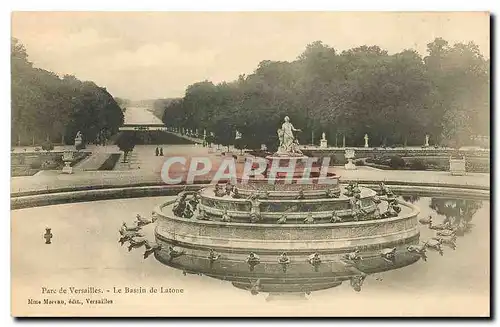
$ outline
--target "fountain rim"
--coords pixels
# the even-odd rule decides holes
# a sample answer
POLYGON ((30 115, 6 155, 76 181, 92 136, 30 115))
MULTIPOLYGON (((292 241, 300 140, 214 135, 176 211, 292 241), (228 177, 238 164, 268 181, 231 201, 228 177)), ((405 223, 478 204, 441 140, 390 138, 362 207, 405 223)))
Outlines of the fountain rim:
MULTIPOLYGON (((84 186, 64 187, 57 189, 44 189, 35 191, 31 191, 11 193, 10 201, 11 203, 11 211, 21 209, 81 202, 88 202, 129 198, 171 196, 175 196, 187 187, 191 190, 196 191, 211 184, 208 183, 200 183, 189 185, 167 185, 159 183, 139 183, 135 184, 123 185, 112 186, 114 185, 105 186, 97 184, 93 186, 84 186)), ((485 186, 482 187, 473 185, 453 185, 430 183, 392 182, 384 181, 393 190, 399 192, 413 192, 423 194, 428 197, 444 197, 473 198, 491 202, 490 188, 485 186)), ((382 180, 375 180, 371 181, 359 180, 359 184, 370 187, 382 181, 382 180)), ((351 181, 344 181, 345 184, 351 181)))
POLYGON ((154 210, 155 213, 163 218, 182 222, 203 225, 209 225, 225 227, 248 227, 268 229, 270 228, 287 229, 300 227, 302 229, 324 227, 341 227, 364 226, 369 226, 375 224, 395 222, 411 218, 420 214, 420 209, 419 207, 405 201, 398 200, 398 203, 413 210, 404 216, 375 219, 363 221, 357 221, 333 223, 294 224, 271 224, 253 223, 227 222, 203 220, 199 220, 195 218, 190 219, 167 215, 162 210, 164 207, 175 203, 175 199, 173 199, 156 206, 154 210))

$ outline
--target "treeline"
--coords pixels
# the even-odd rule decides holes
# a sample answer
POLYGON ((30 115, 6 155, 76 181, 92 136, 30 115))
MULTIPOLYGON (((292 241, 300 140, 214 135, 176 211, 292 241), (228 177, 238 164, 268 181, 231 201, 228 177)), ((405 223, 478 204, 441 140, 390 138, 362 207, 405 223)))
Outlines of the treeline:
POLYGON ((430 135, 430 144, 453 145, 469 145, 473 135, 489 135, 489 78, 490 62, 484 58, 474 43, 449 45, 447 41, 439 38, 428 44, 428 54, 424 57, 411 49, 390 55, 378 46, 363 46, 340 52, 318 41, 308 45, 303 53, 294 62, 262 61, 254 72, 248 76, 242 75, 235 81, 215 85, 209 81, 204 81, 188 86, 184 97, 165 106, 163 120, 166 125, 211 131, 215 133, 218 143, 233 143, 236 128, 241 132, 248 147, 256 147, 263 143, 276 143, 277 138, 276 131, 286 115, 290 116, 292 123, 305 132, 297 134, 301 144, 311 143, 314 134, 314 143, 318 144, 322 132, 326 133, 330 145, 341 145, 344 135, 348 146, 363 146, 365 132, 369 135, 371 145, 423 145, 426 133, 430 135))
POLYGON ((11 44, 11 78, 12 114, 11 141, 12 145, 22 145, 41 144, 46 142, 57 143, 74 144, 74 138, 77 132, 81 131, 86 142, 93 142, 108 138, 117 132, 123 121, 122 111, 117 103, 105 88, 97 86, 94 82, 80 81, 75 76, 66 75, 61 78, 53 72, 33 67, 33 65, 28 59, 25 47, 16 39, 12 37, 11 44))
POLYGON ((166 98, 164 99, 158 99, 153 102, 153 111, 154 115, 160 119, 162 119, 166 108, 171 106, 174 102, 177 102, 181 100, 180 98, 166 98))

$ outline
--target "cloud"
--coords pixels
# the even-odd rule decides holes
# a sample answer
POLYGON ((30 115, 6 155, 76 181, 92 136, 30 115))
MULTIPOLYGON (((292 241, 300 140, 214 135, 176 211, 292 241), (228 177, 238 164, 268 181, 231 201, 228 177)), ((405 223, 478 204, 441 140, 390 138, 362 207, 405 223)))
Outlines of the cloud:
POLYGON ((485 55, 489 53, 489 17, 487 13, 396 13, 284 12, 241 12, 237 13, 187 12, 18 12, 13 14, 12 32, 26 47, 30 58, 36 66, 62 74, 73 74, 83 80, 92 80, 108 89, 115 96, 137 99, 182 96, 188 84, 207 79, 217 82, 236 79, 238 74, 251 74, 261 60, 294 60, 305 48, 308 43, 320 40, 340 51, 362 45, 378 45, 392 53, 411 47, 424 55, 427 44, 440 35, 451 43, 475 41, 485 55))
POLYGON ((192 52, 182 50, 177 44, 170 42, 165 42, 157 44, 146 44, 141 46, 137 49, 132 51, 124 51, 116 52, 110 59, 110 69, 115 70, 139 68, 142 69, 148 68, 163 67, 168 69, 169 66, 188 67, 210 65, 216 56, 216 52, 212 50, 204 50, 192 52))

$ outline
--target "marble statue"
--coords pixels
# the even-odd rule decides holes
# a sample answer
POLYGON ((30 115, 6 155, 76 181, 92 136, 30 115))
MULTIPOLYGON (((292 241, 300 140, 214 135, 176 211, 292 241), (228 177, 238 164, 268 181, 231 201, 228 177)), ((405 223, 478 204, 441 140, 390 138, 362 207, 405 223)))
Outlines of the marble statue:
POLYGON ((326 135, 323 131, 322 135, 322 139, 320 141, 320 148, 326 148, 328 147, 327 142, 326 135))
POLYGON ((291 153, 296 148, 294 145, 295 138, 293 132, 300 132, 301 130, 294 127, 290 121, 289 117, 287 116, 286 116, 282 125, 282 128, 278 130, 278 135, 280 143, 279 150, 278 152, 291 153))
POLYGON ((424 146, 427 147, 429 146, 429 135, 426 135, 425 138, 425 142, 424 146))
POLYGON ((364 135, 364 140, 365 142, 364 147, 367 148, 369 147, 368 140, 369 142, 369 138, 367 134, 364 135))

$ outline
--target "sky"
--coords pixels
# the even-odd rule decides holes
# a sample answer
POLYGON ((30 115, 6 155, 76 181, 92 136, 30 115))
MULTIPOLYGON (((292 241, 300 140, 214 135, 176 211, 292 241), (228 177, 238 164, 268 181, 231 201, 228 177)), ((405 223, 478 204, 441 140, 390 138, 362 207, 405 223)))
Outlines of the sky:
POLYGON ((441 37, 452 43, 474 41, 485 56, 489 58, 490 26, 489 14, 482 12, 428 13, 322 12, 85 12, 13 12, 12 17, 12 35, 20 40, 26 47, 30 59, 35 66, 52 71, 60 75, 71 74, 82 80, 91 80, 104 87, 114 96, 133 100, 178 97, 183 97, 187 85, 204 80, 216 82, 236 80, 240 74, 251 74, 261 60, 292 61, 303 52, 307 44, 318 40, 340 51, 363 45, 377 45, 391 53, 396 53, 406 49, 414 49, 425 56, 427 44, 437 37, 441 37))

